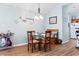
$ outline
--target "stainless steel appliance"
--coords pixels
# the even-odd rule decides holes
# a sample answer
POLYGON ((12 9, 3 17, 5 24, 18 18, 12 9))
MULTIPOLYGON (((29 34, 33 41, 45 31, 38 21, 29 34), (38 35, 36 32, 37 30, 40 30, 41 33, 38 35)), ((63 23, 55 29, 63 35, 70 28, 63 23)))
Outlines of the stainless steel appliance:
POLYGON ((79 48, 79 30, 76 30, 76 48, 79 48))

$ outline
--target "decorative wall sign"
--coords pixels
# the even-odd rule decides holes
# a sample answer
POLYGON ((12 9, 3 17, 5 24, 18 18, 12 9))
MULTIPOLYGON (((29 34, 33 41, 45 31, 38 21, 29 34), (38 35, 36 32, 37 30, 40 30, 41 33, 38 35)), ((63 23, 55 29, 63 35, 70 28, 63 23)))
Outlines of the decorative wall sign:
POLYGON ((49 17, 49 24, 57 24, 57 16, 52 16, 54 17, 49 17))

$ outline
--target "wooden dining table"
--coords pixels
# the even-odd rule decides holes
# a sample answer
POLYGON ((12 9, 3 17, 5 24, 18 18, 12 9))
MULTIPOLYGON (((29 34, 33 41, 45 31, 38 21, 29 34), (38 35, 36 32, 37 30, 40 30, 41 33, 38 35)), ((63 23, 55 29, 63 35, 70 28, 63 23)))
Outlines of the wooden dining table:
MULTIPOLYGON (((41 44, 43 40, 45 40, 45 33, 36 33, 33 35, 35 40, 38 40, 39 41, 39 50, 41 50, 41 44)), ((51 39, 51 44, 55 44, 57 41, 58 40, 58 34, 56 34, 56 33, 58 33, 58 29, 46 29, 52 31, 52 35, 55 35, 56 34, 57 37, 55 38, 55 37, 51 36, 53 38, 51 39), (55 32, 57 32, 55 33, 55 32)))
POLYGON ((44 41, 45 34, 43 33, 40 34, 36 33, 32 36, 34 36, 34 39, 39 41, 39 51, 41 51, 41 43, 43 39, 44 41))

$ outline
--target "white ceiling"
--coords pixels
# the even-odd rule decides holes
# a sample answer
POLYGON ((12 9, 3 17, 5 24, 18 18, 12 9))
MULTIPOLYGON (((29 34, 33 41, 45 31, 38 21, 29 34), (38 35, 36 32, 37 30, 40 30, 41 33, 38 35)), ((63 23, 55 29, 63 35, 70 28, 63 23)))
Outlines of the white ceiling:
MULTIPOLYGON (((35 14, 37 12, 38 4, 39 3, 5 3, 5 5, 8 5, 13 6, 19 8, 21 8, 26 10, 30 13, 34 12, 35 14)), ((63 6, 69 3, 40 3, 41 13, 44 13, 45 14, 51 11, 51 9, 55 8, 57 6, 63 6)))
POLYGON ((75 14, 79 13, 79 3, 73 3, 69 5, 68 6, 68 11, 71 15, 75 15, 75 14))

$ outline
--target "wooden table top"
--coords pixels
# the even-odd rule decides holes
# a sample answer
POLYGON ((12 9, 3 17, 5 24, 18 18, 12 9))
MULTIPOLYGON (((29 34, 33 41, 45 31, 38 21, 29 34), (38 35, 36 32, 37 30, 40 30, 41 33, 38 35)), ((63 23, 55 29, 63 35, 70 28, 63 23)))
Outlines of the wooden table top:
POLYGON ((58 32, 58 29, 47 29, 48 31, 57 32, 58 32))

